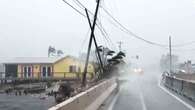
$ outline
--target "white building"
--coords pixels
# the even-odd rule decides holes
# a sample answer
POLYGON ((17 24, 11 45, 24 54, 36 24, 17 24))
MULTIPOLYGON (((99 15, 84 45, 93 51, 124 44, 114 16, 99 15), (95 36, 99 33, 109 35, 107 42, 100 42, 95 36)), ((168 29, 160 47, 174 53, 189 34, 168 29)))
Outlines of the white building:
POLYGON ((0 79, 3 78, 5 78, 5 69, 3 64, 1 62, 0 67, 0 79))
POLYGON ((5 67, 3 63, 8 60, 12 58, 2 57, 0 57, 0 79, 3 78, 5 78, 5 67))

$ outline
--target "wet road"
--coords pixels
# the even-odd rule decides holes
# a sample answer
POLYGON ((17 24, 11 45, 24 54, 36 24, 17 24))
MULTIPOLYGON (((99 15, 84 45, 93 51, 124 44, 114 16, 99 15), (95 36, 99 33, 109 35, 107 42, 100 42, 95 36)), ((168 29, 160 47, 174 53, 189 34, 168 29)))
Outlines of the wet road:
MULTIPOLYGON (((158 83, 158 78, 153 76, 152 74, 146 73, 143 75, 135 75, 125 76, 130 78, 127 81, 121 85, 120 91, 114 100, 115 100, 114 105, 111 104, 111 108, 110 106, 109 109, 112 108, 112 110, 190 110, 194 109, 190 106, 184 104, 185 102, 183 103, 172 96, 167 92, 161 88, 158 83)), ((195 103, 190 103, 193 104, 195 103)))

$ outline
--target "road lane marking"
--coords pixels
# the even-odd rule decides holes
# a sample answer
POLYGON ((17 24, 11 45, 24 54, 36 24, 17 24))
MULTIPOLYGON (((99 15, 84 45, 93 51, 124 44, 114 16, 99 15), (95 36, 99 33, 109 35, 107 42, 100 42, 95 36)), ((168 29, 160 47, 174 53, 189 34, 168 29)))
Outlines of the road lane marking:
POLYGON ((147 110, 146 106, 142 92, 140 92, 140 97, 142 106, 142 110, 147 110))
MULTIPOLYGON (((141 105, 142 105, 142 110, 147 110, 146 104, 144 99, 143 92, 142 92, 143 90, 141 89, 141 86, 140 83, 137 82, 138 85, 138 88, 140 92, 139 92, 139 96, 141 101, 141 105)), ((139 81, 143 81, 143 79, 139 80, 139 81)), ((140 77, 143 78, 143 77, 140 77)), ((137 80, 138 81, 138 80, 137 80)))
POLYGON ((119 91, 115 96, 108 109, 109 110, 113 110, 114 106, 115 105, 117 100, 119 96, 119 91))
POLYGON ((162 86, 160 85, 160 81, 158 85, 159 87, 160 88, 165 92, 169 94, 169 95, 173 97, 177 100, 183 104, 188 108, 191 110, 195 110, 195 108, 193 107, 189 104, 184 101, 172 93, 162 86))

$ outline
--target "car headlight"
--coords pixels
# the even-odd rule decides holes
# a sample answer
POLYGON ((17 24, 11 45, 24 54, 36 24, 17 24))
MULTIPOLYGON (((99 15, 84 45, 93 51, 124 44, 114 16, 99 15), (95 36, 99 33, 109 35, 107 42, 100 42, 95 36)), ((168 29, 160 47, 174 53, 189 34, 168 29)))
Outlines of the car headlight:
POLYGON ((134 72, 137 72, 137 69, 134 69, 134 72))

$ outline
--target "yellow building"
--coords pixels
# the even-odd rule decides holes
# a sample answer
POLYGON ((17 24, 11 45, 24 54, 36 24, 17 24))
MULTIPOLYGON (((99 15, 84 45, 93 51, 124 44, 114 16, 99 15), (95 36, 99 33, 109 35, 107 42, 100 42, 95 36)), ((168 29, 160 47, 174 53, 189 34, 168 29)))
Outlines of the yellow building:
MULTIPOLYGON (((28 78, 70 78, 81 77, 84 70, 84 62, 83 62, 76 58, 71 56, 68 56, 59 58, 53 57, 24 57, 20 57, 12 59, 3 64, 5 64, 5 69, 6 77, 28 78)), ((94 68, 92 64, 89 64, 88 67, 88 73, 87 75, 88 77, 93 75, 94 73, 94 68)))

